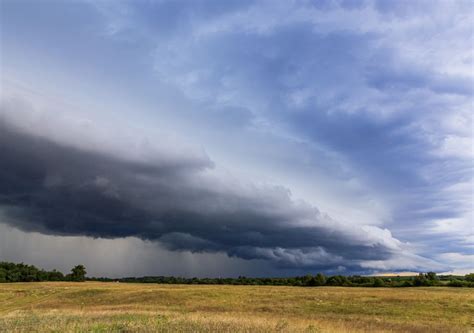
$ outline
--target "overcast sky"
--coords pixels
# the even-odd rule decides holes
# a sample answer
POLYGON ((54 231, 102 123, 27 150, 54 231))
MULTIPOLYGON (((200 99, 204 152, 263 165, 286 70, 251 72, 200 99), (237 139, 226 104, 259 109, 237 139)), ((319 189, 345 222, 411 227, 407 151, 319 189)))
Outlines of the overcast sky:
POLYGON ((426 271, 466 273, 474 270, 473 168, 474 10, 473 1, 246 1, 163 1, 53 1, 5 0, 1 2, 0 101, 0 260, 20 262, 66 271, 76 264, 85 264, 90 275, 277 276, 323 272, 330 274, 371 274, 381 272, 426 271))

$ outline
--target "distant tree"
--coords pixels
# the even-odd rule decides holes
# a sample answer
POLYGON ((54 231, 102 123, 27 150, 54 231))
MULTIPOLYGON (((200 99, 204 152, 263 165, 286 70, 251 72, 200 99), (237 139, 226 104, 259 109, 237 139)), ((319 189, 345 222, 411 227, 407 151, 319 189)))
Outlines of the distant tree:
POLYGON ((434 281, 428 278, 427 275, 423 274, 424 273, 419 273, 419 275, 414 278, 413 285, 416 286, 430 286, 434 285, 434 281))
POLYGON ((411 281, 409 280, 404 280, 402 284, 399 286, 404 287, 412 287, 413 285, 411 281))
POLYGON ((303 286, 303 282, 299 279, 294 279, 294 283, 293 281, 292 285, 297 286, 303 286))
POLYGON ((422 286, 426 283, 426 279, 423 273, 419 273, 419 275, 414 278, 413 283, 414 286, 422 286))
POLYGON ((354 275, 349 277, 350 282, 355 285, 366 286, 372 285, 373 283, 373 278, 371 277, 362 276, 358 275, 354 275))
POLYGON ((466 274, 465 276, 465 280, 470 282, 474 282, 474 273, 469 273, 471 274, 466 274))
POLYGON ((438 278, 435 272, 427 272, 429 273, 425 273, 427 274, 425 275, 428 280, 433 281, 437 281, 438 279, 438 278))
POLYGON ((376 287, 384 287, 385 285, 385 284, 384 280, 378 277, 376 277, 373 282, 373 286, 376 287))
POLYGON ((309 286, 317 286, 315 277, 313 276, 312 276, 308 279, 307 280, 306 285, 309 286))
POLYGON ((319 273, 314 277, 315 283, 315 285, 318 286, 322 286, 326 284, 326 278, 323 274, 319 273))
POLYGON ((309 274, 305 276, 304 276, 302 280, 303 285, 308 286, 312 286, 313 281, 313 277, 309 274))
POLYGON ((467 282, 456 279, 449 281, 448 286, 453 287, 464 287, 468 286, 468 284, 467 282))
POLYGON ((347 277, 340 275, 335 275, 337 276, 332 276, 326 280, 326 285, 335 286, 348 286, 350 285, 350 281, 347 278, 347 277))
POLYGON ((86 271, 85 266, 81 265, 77 265, 72 269, 70 274, 67 276, 69 280, 78 282, 82 282, 85 281, 86 271))
POLYGON ((54 270, 50 272, 46 272, 48 273, 48 277, 47 280, 50 281, 60 281, 64 280, 64 274, 56 270, 54 270))

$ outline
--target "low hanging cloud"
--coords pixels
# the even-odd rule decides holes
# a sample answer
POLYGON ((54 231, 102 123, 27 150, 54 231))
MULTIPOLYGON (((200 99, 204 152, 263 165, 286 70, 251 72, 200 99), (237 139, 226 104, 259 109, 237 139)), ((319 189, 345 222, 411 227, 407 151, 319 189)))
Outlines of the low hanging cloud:
MULTIPOLYGON (((408 252, 406 245, 394 238, 388 230, 372 226, 359 226, 335 221, 307 202, 293 199, 289 190, 281 186, 252 184, 219 174, 211 160, 202 153, 188 154, 177 151, 171 155, 159 147, 139 153, 132 151, 128 154, 120 148, 105 150, 98 140, 94 146, 93 133, 88 133, 85 139, 73 138, 65 132, 61 138, 45 126, 44 117, 31 117, 30 113, 14 109, 22 107, 17 103, 3 103, 0 113, 0 208, 6 216, 5 222, 25 231, 35 231, 52 235, 70 235, 112 239, 130 236, 158 242, 170 250, 206 253, 225 253, 229 256, 244 259, 262 259, 280 268, 314 269, 331 269, 341 267, 355 271, 378 269, 403 270, 407 267, 421 269, 446 269, 436 263, 408 252), (25 127, 26 119, 41 119, 25 127), (406 258, 397 265, 397 258, 406 258)), ((75 127, 74 123, 64 123, 65 127, 75 127)))

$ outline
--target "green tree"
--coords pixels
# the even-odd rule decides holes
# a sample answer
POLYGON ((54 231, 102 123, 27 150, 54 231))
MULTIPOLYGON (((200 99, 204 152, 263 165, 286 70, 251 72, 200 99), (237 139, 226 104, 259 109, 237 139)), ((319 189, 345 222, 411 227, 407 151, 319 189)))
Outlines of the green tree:
POLYGON ((68 278, 72 281, 81 282, 85 281, 85 278, 87 273, 84 265, 77 265, 71 270, 71 274, 68 275, 68 278))
POLYGON ((54 271, 48 272, 48 281, 60 281, 64 280, 64 274, 56 270, 52 270, 54 271))
POLYGON ((474 282, 474 273, 469 273, 471 274, 466 274, 465 276, 465 280, 470 282, 474 282))
POLYGON ((323 274, 319 273, 314 277, 315 283, 315 285, 318 286, 322 286, 326 284, 326 278, 323 274))
POLYGON ((384 287, 385 285, 385 284, 384 280, 378 277, 377 276, 374 280, 373 285, 375 287, 384 287))
POLYGON ((314 281, 312 276, 309 274, 303 277, 303 285, 308 286, 312 286, 313 281, 314 281))
POLYGON ((326 285, 333 286, 348 286, 350 285, 350 281, 347 278, 347 277, 340 275, 335 275, 337 276, 332 276, 326 280, 326 285))
POLYGON ((413 285, 416 286, 431 286, 434 284, 433 280, 431 280, 428 278, 426 277, 428 276, 422 273, 418 273, 420 274, 414 278, 413 285))
POLYGON ((425 273, 427 274, 425 275, 428 280, 433 281, 437 281, 438 279, 438 278, 435 272, 427 272, 429 273, 425 273))

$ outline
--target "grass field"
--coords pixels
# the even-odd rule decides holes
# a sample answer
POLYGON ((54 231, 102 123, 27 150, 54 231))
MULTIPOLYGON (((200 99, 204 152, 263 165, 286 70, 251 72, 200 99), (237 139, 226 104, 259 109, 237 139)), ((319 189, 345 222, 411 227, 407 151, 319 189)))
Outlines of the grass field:
POLYGON ((474 331, 474 290, 465 288, 360 288, 326 287, 313 288, 260 286, 213 286, 134 284, 89 282, 83 283, 49 282, 45 283, 26 283, 0 284, 0 332, 248 332, 470 332, 474 331))

